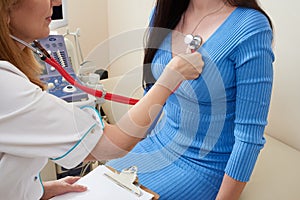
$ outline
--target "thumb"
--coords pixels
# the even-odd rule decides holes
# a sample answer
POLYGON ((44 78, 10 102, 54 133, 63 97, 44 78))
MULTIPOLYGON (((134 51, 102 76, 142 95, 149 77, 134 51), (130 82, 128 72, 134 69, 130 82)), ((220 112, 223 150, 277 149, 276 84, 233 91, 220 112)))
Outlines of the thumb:
POLYGON ((192 53, 191 49, 188 47, 187 46, 186 53, 187 54, 188 54, 192 53))
POLYGON ((72 184, 79 180, 81 177, 77 176, 67 176, 67 177, 60 179, 60 181, 65 182, 71 184, 72 184))

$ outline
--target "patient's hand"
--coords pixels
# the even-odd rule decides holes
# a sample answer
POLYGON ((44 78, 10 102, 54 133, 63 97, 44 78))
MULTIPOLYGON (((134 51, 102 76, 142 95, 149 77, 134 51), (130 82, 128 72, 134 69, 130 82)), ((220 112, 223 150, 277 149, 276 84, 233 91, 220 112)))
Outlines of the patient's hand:
POLYGON ((58 180, 43 182, 44 188, 44 193, 41 199, 42 200, 50 199, 51 198, 55 196, 56 196, 70 192, 83 192, 87 190, 87 187, 80 185, 74 183, 80 179, 80 177, 71 177, 69 176, 58 180))
POLYGON ((159 78, 156 82, 156 83, 165 87, 173 91, 177 88, 180 83, 185 80, 190 80, 198 78, 202 71, 202 69, 204 65, 204 63, 202 59, 202 55, 198 52, 193 52, 195 53, 185 54, 181 54, 176 56, 168 63, 163 72, 159 78))

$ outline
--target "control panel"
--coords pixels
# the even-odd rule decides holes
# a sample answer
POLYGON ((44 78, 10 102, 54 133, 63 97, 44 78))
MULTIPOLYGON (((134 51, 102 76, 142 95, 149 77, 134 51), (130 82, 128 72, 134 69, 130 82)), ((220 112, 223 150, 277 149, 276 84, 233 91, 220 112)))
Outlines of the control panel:
MULTIPOLYGON (((41 76, 41 80, 48 85, 48 92, 68 102, 72 102, 85 101, 88 99, 88 95, 86 93, 72 85, 67 82, 54 67, 44 62, 40 61, 43 66, 44 64, 44 70, 41 76)), ((57 62, 77 81, 79 82, 81 81, 77 78, 72 66, 72 64, 68 56, 68 55, 63 35, 51 35, 46 38, 39 40, 40 43, 57 62)))

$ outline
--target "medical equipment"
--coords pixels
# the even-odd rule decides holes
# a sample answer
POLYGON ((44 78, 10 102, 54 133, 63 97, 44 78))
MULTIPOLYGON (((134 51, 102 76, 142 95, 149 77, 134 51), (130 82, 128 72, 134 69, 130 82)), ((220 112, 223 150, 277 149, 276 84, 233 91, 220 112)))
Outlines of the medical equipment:
MULTIPOLYGON (((48 85, 47 89, 48 93, 52 94, 68 102, 81 102, 85 101, 85 102, 89 100, 88 94, 81 90, 76 88, 65 80, 54 67, 44 62, 37 58, 41 65, 44 65, 44 70, 40 77, 41 80, 48 85)), ((48 53, 52 55, 55 60, 77 81, 80 82, 75 73, 73 69, 73 64, 69 57, 66 47, 64 43, 64 38, 60 35, 56 35, 54 36, 50 36, 46 38, 39 40, 40 44, 46 48, 48 53)))
POLYGON ((68 15, 67 10, 68 12, 67 5, 67 0, 62 0, 62 4, 59 6, 54 6, 53 9, 52 20, 49 27, 50 27, 50 30, 53 31, 59 28, 64 27, 68 25, 68 15))
MULTIPOLYGON (((78 27, 75 32, 71 32, 68 27, 66 30, 66 33, 64 34, 63 35, 65 39, 65 43, 66 42, 68 41, 67 36, 72 36, 73 38, 73 42, 74 40, 75 47, 72 48, 76 51, 74 52, 77 56, 76 55, 77 60, 76 61, 78 66, 76 66, 76 70, 74 69, 75 71, 78 70, 77 71, 80 69, 77 69, 79 65, 83 65, 82 64, 84 61, 83 52, 82 54, 81 46, 79 40, 80 34, 80 30, 78 27)), ((73 59, 74 61, 76 60, 74 59, 73 59)), ((73 67, 74 68, 74 64, 73 67)), ((67 46, 67 43, 66 44, 67 46)))
POLYGON ((192 34, 189 34, 185 36, 184 41, 186 45, 187 43, 188 47, 192 53, 198 50, 202 44, 203 40, 201 37, 202 36, 197 35, 193 36, 192 34))
MULTIPOLYGON (((100 90, 94 89, 83 85, 73 77, 60 65, 55 58, 52 57, 40 43, 39 41, 34 41, 34 42, 33 46, 24 41, 14 36, 10 35, 12 39, 13 39, 18 42, 31 49, 39 58, 40 59, 48 64, 58 71, 64 78, 64 79, 72 85, 81 90, 89 94, 101 99, 102 98, 120 103, 124 103, 126 104, 133 105, 137 103, 139 99, 135 99, 122 96, 106 92, 105 91, 104 89, 100 90)), ((68 85, 65 89, 66 91, 73 92, 74 88, 68 85)), ((53 36, 54 38, 49 37, 49 40, 52 40, 56 38, 53 36)), ((57 56, 58 55, 62 53, 57 52, 57 56)))

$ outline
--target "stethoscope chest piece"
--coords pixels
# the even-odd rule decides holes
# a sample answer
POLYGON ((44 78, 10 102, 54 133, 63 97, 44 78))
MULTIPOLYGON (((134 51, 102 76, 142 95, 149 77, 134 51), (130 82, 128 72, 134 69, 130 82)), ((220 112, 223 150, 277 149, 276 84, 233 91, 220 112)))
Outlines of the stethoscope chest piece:
POLYGON ((200 48, 201 45, 203 41, 201 37, 201 36, 198 35, 194 36, 191 34, 187 34, 189 35, 186 35, 184 39, 184 43, 188 45, 188 48, 192 50, 193 51, 195 51, 200 48))

